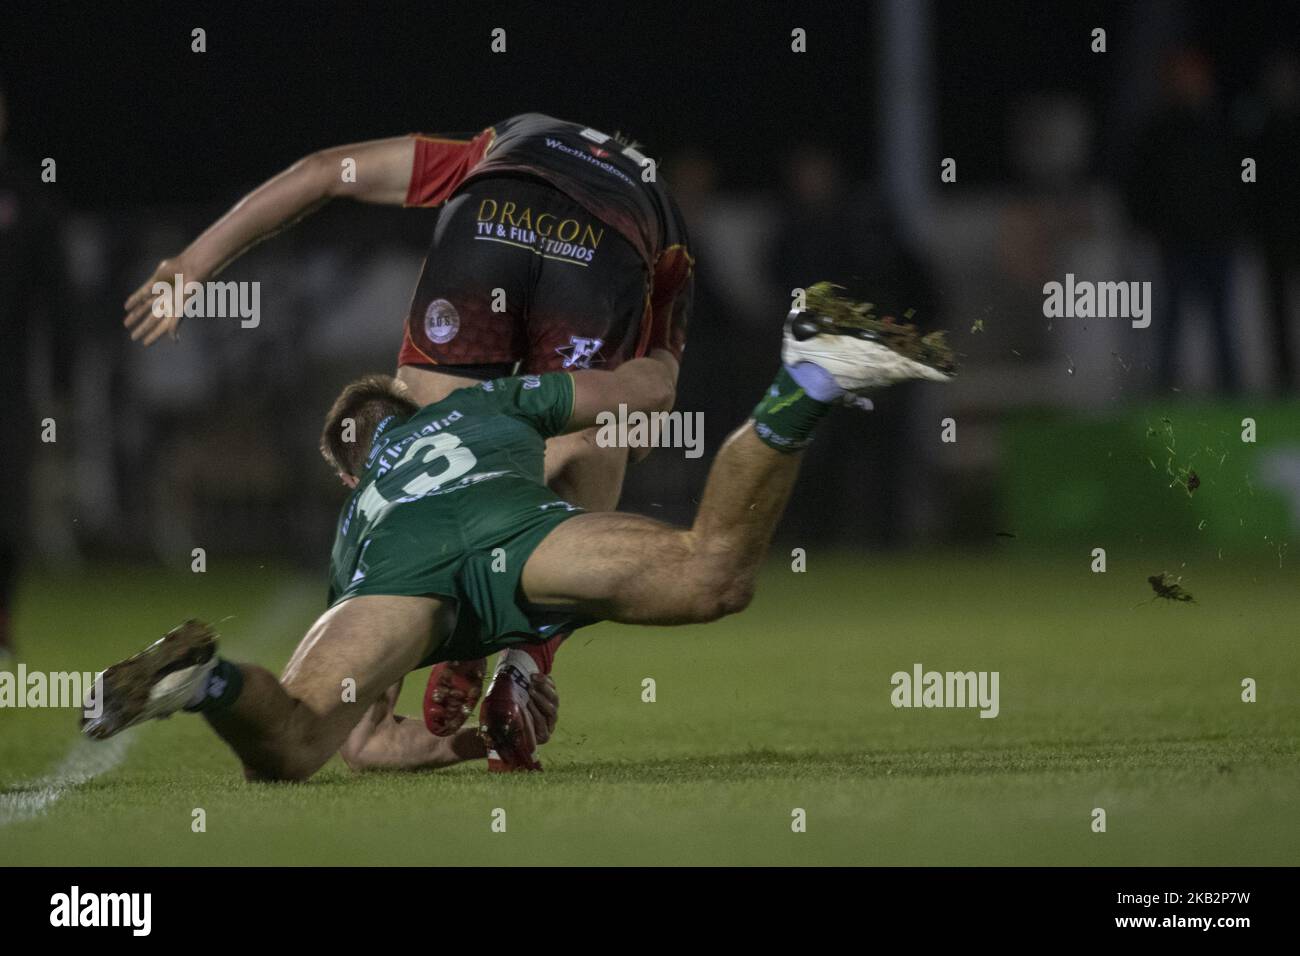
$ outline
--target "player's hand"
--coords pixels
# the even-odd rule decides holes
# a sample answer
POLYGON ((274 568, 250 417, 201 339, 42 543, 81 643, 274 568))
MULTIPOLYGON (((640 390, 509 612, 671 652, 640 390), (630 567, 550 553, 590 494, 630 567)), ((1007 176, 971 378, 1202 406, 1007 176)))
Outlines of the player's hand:
POLYGON ((124 303, 124 326, 131 331, 131 341, 141 341, 147 348, 165 335, 176 341, 183 310, 176 309, 173 299, 176 276, 180 275, 181 289, 189 281, 204 281, 206 276, 186 263, 181 256, 161 261, 154 272, 124 303), (156 283, 164 283, 167 287, 165 298, 154 291, 156 283))
POLYGON ((558 719, 559 698, 554 680, 548 675, 535 674, 530 682, 528 710, 537 744, 544 744, 549 740, 555 729, 558 719))

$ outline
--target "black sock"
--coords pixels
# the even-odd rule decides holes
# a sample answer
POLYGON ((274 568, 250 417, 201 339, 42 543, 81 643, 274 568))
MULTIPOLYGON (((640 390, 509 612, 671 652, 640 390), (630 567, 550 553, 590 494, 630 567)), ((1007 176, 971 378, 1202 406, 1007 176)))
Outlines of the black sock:
POLYGON ((238 699, 243 687, 243 677, 241 667, 220 657, 217 664, 208 675, 201 695, 186 705, 184 709, 191 712, 206 712, 230 707, 238 699))

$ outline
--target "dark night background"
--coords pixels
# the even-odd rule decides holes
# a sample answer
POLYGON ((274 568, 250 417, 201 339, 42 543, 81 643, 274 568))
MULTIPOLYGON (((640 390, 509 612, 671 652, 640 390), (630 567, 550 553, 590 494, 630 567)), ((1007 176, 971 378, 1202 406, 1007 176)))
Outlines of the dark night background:
MULTIPOLYGON (((835 145, 856 169, 872 170, 881 146, 874 87, 882 37, 878 10, 869 4, 782 4, 414 3, 243 3, 7 4, 0 41, 0 74, 13 102, 12 137, 32 149, 65 158, 62 192, 79 205, 112 208, 154 202, 224 201, 236 189, 320 146, 414 130, 478 130, 489 117, 530 108, 623 130, 652 145, 701 145, 721 156, 728 183, 752 188, 771 183, 785 147, 802 138, 835 145), (789 29, 803 26, 812 38, 807 57, 790 57, 789 29), (489 53, 488 32, 498 25, 509 31, 508 57, 489 53), (208 53, 189 53, 189 29, 207 29, 208 53)), ((998 2, 942 2, 932 5, 934 67, 943 143, 961 144, 965 181, 1006 180, 1005 109, 1017 93, 1066 90, 1085 97, 1102 123, 1122 118, 1132 94, 1115 70, 1116 61, 1152 55, 1166 43, 1192 39, 1213 58, 1226 96, 1255 84, 1262 55, 1300 37, 1300 5, 1285 3, 998 2), (1098 24, 1110 28, 1110 54, 1099 58, 1076 40, 1098 24), (1152 36, 1153 23, 1170 23, 1177 33, 1152 36)))
MULTIPOLYGON (((1294 324, 1295 227, 1275 210, 1294 209, 1297 4, 955 2, 868 4, 323 3, 7 4, 0 16, 0 82, 10 109, 1 183, 40 211, 45 245, 19 240, 7 267, 18 284, 4 308, 7 385, 35 422, 51 412, 71 419, 74 440, 34 454, 32 497, 14 520, 52 562, 89 552, 167 557, 200 532, 237 551, 285 553, 320 565, 340 494, 314 455, 317 422, 339 384, 358 372, 390 369, 433 215, 336 203, 240 260, 223 278, 262 281, 264 320, 257 332, 191 325, 181 343, 140 351, 120 331, 120 303, 162 257, 173 254, 247 190, 316 148, 408 132, 468 132, 516 112, 540 110, 643 141, 683 207, 697 250, 700 287, 678 407, 705 412, 709 442, 702 462, 661 453, 630 473, 624 506, 685 521, 718 441, 748 410, 770 375, 790 288, 825 277, 890 294, 954 336, 967 371, 944 395, 905 387, 881 400, 876 416, 839 417, 812 455, 784 535, 857 548, 990 540, 1007 516, 1007 416, 1029 407, 1090 415, 1153 399, 1293 395, 1284 330, 1294 324), (1231 301, 1211 308, 1208 327, 1229 331, 1239 350, 1235 377, 1206 373, 1217 357, 1196 323, 1171 366, 1156 361, 1157 338, 1113 322, 1105 331, 1043 324, 1041 284, 1070 270, 1127 280, 1182 281, 1159 217, 1206 206, 1205 188, 1236 204, 1212 259, 1233 280, 1231 301), (1145 133, 1174 92, 1167 64, 1181 54, 1206 135, 1175 145, 1145 133), (935 447, 936 422, 950 414, 967 423, 959 447, 935 447), (1261 184, 1243 191, 1236 163, 1248 150, 1261 156, 1261 184), (959 161, 958 183, 939 183, 941 157, 959 161), (57 184, 39 183, 40 158, 57 159, 57 184), (791 28, 807 30, 808 53, 791 53, 791 28), (507 54, 489 50, 493 27, 507 29, 507 54), (1107 53, 1090 52, 1090 31, 1107 29, 1107 53), (207 52, 189 51, 194 26, 206 29, 207 52), (1142 200, 1171 182, 1167 208, 1142 200)), ((28 428, 6 450, 32 447, 28 428)))

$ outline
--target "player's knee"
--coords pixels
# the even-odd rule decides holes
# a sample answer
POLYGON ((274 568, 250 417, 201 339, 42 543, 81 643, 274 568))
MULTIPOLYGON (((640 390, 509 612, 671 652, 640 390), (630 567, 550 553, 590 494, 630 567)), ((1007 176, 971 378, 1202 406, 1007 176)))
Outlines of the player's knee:
POLYGON ((713 540, 692 535, 693 569, 691 579, 708 592, 708 609, 711 615, 707 620, 712 620, 741 612, 750 605, 754 592, 754 564, 730 547, 713 540))
POLYGON ((752 578, 747 575, 730 572, 703 573, 693 577, 686 596, 686 614, 692 622, 707 623, 744 610, 751 602, 754 590, 752 578))
POLYGON ((754 590, 753 579, 746 575, 731 575, 724 583, 718 599, 718 603, 720 612, 718 616, 722 617, 738 613, 746 609, 752 601, 754 590))
POLYGON ((295 726, 297 722, 291 720, 278 737, 264 742, 254 757, 245 759, 244 774, 246 780, 265 782, 300 782, 308 779, 325 764, 337 749, 338 740, 331 740, 315 726, 295 726))
POLYGON ((245 781, 267 783, 302 782, 311 777, 321 765, 285 755, 278 755, 273 757, 245 763, 243 770, 245 781))

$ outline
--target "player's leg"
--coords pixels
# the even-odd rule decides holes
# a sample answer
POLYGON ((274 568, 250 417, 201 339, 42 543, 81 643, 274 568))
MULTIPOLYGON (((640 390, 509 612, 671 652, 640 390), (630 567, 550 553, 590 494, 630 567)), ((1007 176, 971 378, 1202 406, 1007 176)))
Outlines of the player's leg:
POLYGON ((252 701, 237 700, 234 706, 210 708, 203 712, 213 728, 240 755, 251 778, 302 779, 312 774, 337 751, 366 709, 395 682, 419 665, 435 637, 447 634, 455 619, 448 605, 431 597, 363 596, 340 603, 317 620, 292 657, 280 682, 268 681, 270 673, 254 667, 260 691, 252 701))
POLYGON ((340 747, 371 704, 422 660, 436 641, 444 640, 454 624, 454 610, 447 602, 425 597, 360 596, 336 605, 319 618, 297 648, 280 681, 264 668, 217 658, 215 634, 205 625, 190 621, 138 655, 107 670, 102 677, 102 715, 85 723, 86 734, 104 738, 146 718, 166 716, 182 708, 200 712, 242 761, 249 779, 302 780, 317 771, 340 747))
POLYGON ((689 529, 676 528, 643 516, 619 513, 587 514, 574 517, 555 528, 534 551, 523 571, 522 586, 527 601, 543 607, 569 607, 585 615, 632 624, 681 624, 711 620, 741 610, 750 602, 754 578, 797 476, 801 454, 773 450, 759 439, 750 423, 733 432, 714 461, 694 525, 689 529))
POLYGON ((938 337, 922 339, 912 329, 876 319, 867 308, 840 299, 829 286, 819 285, 809 290, 809 311, 792 314, 787 321, 782 369, 749 420, 729 437, 713 463, 694 524, 685 531, 640 516, 617 514, 578 515, 553 529, 529 557, 520 583, 527 601, 542 607, 575 609, 579 613, 628 623, 671 624, 711 620, 745 607, 752 594, 754 579, 797 477, 801 449, 808 444, 815 426, 834 404, 850 401, 864 391, 913 378, 944 380, 951 374, 951 355, 938 337))

